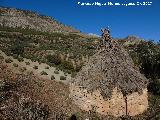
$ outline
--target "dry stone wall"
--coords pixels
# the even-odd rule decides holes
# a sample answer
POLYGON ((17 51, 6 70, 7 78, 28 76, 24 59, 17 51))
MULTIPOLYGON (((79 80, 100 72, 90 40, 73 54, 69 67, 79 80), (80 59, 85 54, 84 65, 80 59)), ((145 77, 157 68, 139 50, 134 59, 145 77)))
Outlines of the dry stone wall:
POLYGON ((82 110, 89 111, 94 109, 97 112, 104 115, 112 115, 117 117, 120 116, 128 114, 128 115, 133 116, 143 113, 148 107, 148 100, 147 89, 143 89, 143 91, 140 95, 138 92, 135 92, 125 97, 123 96, 122 92, 118 91, 117 88, 114 88, 112 92, 112 96, 110 98, 106 99, 104 99, 99 90, 93 91, 92 93, 88 93, 86 89, 82 87, 78 86, 75 86, 73 83, 70 87, 70 96, 74 102, 74 103, 78 105, 82 110))

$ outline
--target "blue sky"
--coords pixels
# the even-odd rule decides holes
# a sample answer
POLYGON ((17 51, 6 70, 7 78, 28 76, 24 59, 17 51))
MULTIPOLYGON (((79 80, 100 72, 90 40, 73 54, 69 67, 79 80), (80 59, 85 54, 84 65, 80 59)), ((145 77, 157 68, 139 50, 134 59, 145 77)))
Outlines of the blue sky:
POLYGON ((92 33, 100 35, 100 28, 107 26, 109 26, 110 27, 112 36, 116 38, 121 38, 125 37, 129 35, 135 35, 141 38, 156 40, 156 41, 160 40, 160 0, 125 0, 127 2, 136 2, 151 1, 153 2, 151 6, 132 6, 128 7, 120 6, 105 6, 101 7, 95 6, 81 6, 76 3, 81 2, 110 2, 108 1, 114 2, 118 2, 122 3, 124 0, 0 0, 0 6, 2 6, 18 8, 22 9, 35 11, 41 14, 48 15, 46 16, 51 16, 54 18, 67 25, 70 25, 80 30, 85 33, 92 33))

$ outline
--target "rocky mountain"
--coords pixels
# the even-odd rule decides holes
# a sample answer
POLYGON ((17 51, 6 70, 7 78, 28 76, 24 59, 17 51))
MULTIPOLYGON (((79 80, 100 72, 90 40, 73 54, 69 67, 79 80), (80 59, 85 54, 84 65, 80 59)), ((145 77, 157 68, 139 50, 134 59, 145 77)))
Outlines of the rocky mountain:
POLYGON ((22 28, 29 29, 33 29, 37 31, 50 32, 69 32, 76 33, 80 31, 70 27, 65 25, 50 17, 42 15, 40 15, 37 13, 25 10, 21 10, 13 8, 6 8, 0 7, 0 25, 3 26, 15 28, 19 27, 22 28))

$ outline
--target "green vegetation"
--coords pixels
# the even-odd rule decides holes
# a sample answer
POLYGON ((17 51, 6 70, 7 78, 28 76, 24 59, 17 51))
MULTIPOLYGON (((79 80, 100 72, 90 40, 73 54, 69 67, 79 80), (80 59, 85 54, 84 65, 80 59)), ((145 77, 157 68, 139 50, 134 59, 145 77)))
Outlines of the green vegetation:
POLYGON ((4 58, 4 57, 0 55, 0 59, 3 60, 4 58))
POLYGON ((30 65, 30 62, 26 62, 25 61, 26 65, 30 65))
POLYGON ((48 60, 46 61, 50 63, 48 64, 53 64, 57 65, 61 64, 61 60, 59 56, 57 55, 49 55, 45 58, 48 60))
POLYGON ((45 69, 49 69, 48 65, 47 67, 46 65, 45 69))
POLYGON ((19 62, 23 62, 24 61, 23 57, 18 56, 20 57, 17 58, 19 62))
POLYGON ((10 49, 11 53, 15 54, 20 55, 22 56, 24 52, 24 46, 22 42, 21 41, 17 41, 15 44, 10 47, 10 49))
POLYGON ((79 69, 73 69, 73 65, 70 62, 70 60, 75 60, 73 61, 82 60, 82 57, 94 55, 95 48, 93 49, 92 50, 90 46, 96 46, 95 42, 96 38, 89 38, 79 35, 75 33, 59 33, 57 32, 53 33, 41 32, 29 29, 15 28, 11 28, 0 26, 0 37, 2 38, 0 41, 4 47, 0 47, 0 49, 8 55, 12 55, 16 59, 20 56, 25 58, 30 59, 33 61, 37 61, 39 62, 46 63, 52 66, 55 66, 64 71, 69 73, 73 72, 78 71, 80 70, 81 66, 79 66, 79 69), (54 55, 52 53, 50 54, 47 53, 48 50, 53 51, 54 55), (67 61, 63 61, 65 60, 67 54, 69 55, 67 61), (63 57, 60 57, 60 55, 63 55, 63 57), (10 33, 8 32, 13 32, 15 33, 10 33))
POLYGON ((36 65, 32 68, 37 69, 38 69, 38 65, 37 67, 36 65))
POLYGON ((41 75, 48 75, 47 72, 43 71, 42 70, 41 75))
POLYGON ((77 73, 75 72, 74 71, 71 75, 72 79, 73 78, 75 77, 77 73))
POLYGON ((55 74, 59 74, 59 71, 55 70, 54 72, 55 74))
POLYGON ((159 82, 160 76, 160 46, 152 41, 142 41, 137 44, 132 44, 134 45, 127 46, 128 51, 133 60, 135 64, 135 65, 139 67, 141 73, 145 75, 149 80, 148 91, 155 95, 160 95, 160 80, 159 82))
POLYGON ((21 73, 22 72, 25 72, 27 70, 26 67, 24 67, 20 68, 21 73))
POLYGON ((51 80, 55 80, 55 78, 53 74, 51 77, 51 80))
POLYGON ((12 63, 14 61, 10 58, 4 60, 6 61, 4 62, 8 63, 12 63))
POLYGON ((149 88, 147 89, 155 95, 159 95, 160 97, 160 79, 156 79, 154 80, 150 80, 150 83, 148 87, 149 88))
POLYGON ((18 67, 18 64, 14 63, 13 64, 14 67, 18 67))
POLYGON ((66 80, 66 77, 62 76, 60 76, 60 80, 66 80))

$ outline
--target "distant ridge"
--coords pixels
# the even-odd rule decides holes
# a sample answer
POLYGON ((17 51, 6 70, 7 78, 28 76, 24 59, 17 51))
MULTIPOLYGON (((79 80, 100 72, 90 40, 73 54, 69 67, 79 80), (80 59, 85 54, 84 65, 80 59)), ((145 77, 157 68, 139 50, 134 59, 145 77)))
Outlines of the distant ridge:
POLYGON ((19 27, 21 28, 34 29, 38 31, 47 32, 64 32, 79 33, 80 31, 75 29, 75 28, 68 26, 65 25, 59 22, 53 18, 48 16, 38 14, 38 13, 27 10, 22 10, 14 8, 12 8, 0 7, 0 25, 2 26, 15 28, 19 27))

